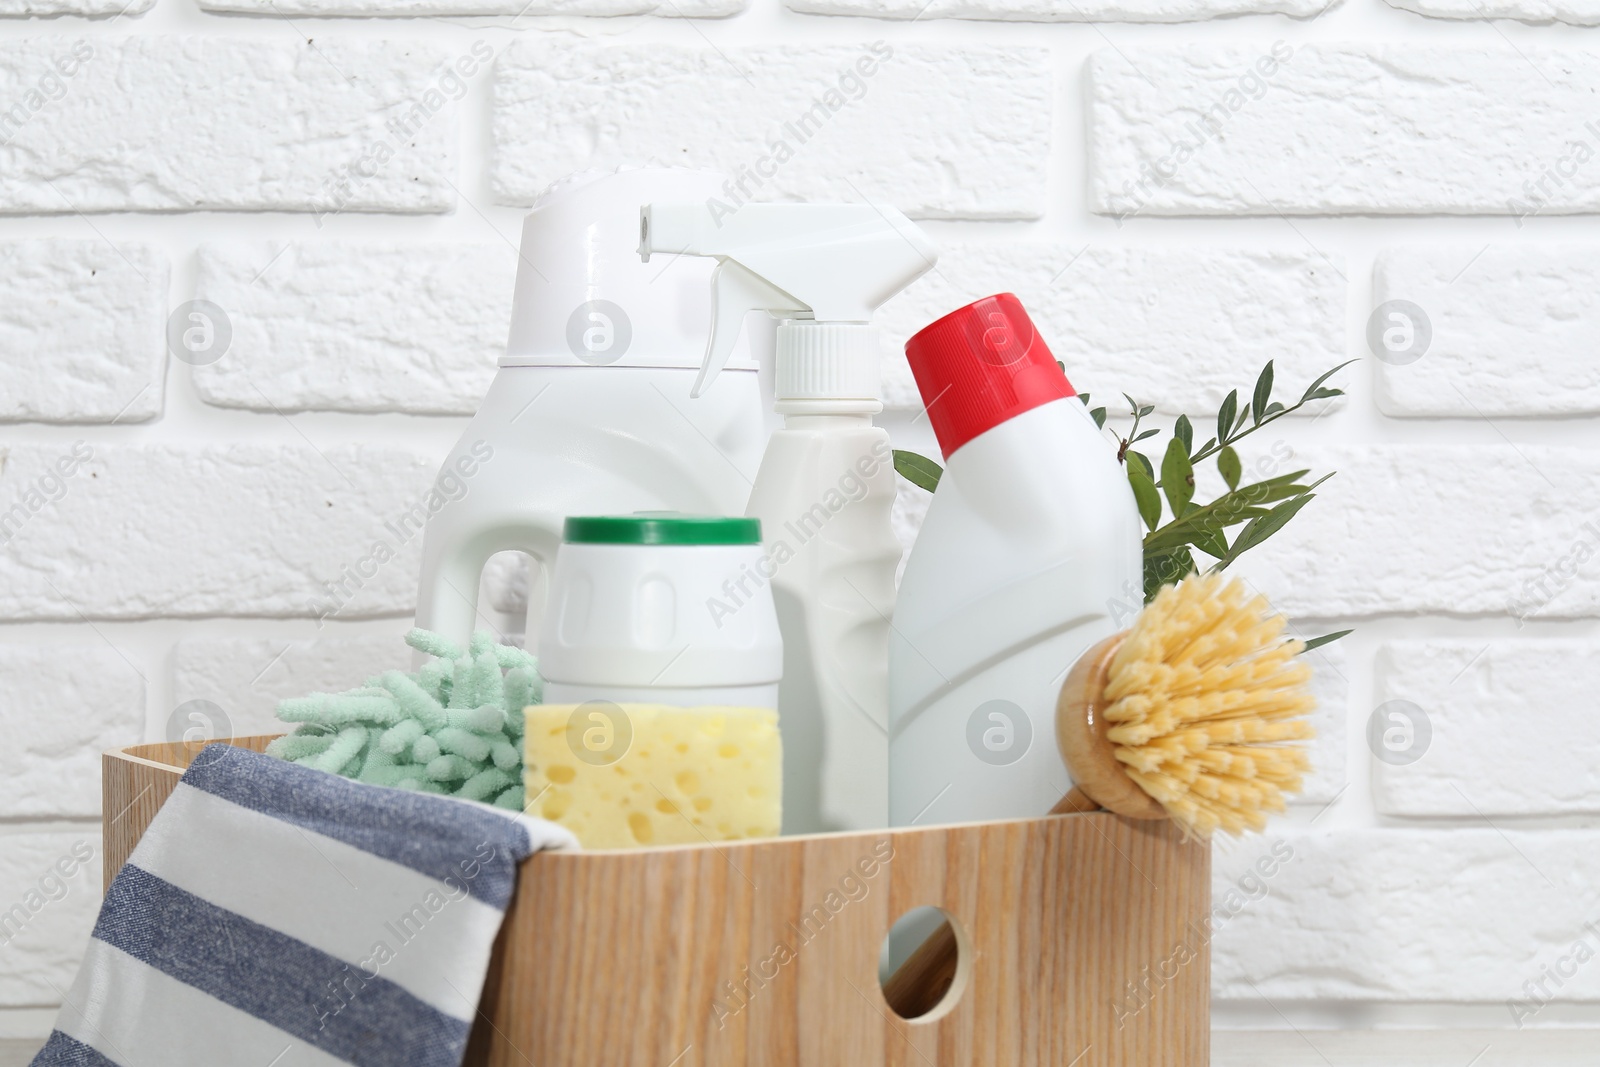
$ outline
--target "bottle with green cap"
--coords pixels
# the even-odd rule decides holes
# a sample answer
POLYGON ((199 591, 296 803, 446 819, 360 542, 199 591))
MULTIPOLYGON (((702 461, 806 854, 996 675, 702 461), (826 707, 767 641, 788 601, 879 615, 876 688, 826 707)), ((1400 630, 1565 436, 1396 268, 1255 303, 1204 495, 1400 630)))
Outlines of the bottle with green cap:
POLYGON ((553 569, 538 648, 547 704, 577 704, 593 700, 677 705, 776 708, 783 663, 782 641, 761 545, 761 523, 755 518, 644 512, 627 515, 576 516, 565 519, 563 543, 553 569))

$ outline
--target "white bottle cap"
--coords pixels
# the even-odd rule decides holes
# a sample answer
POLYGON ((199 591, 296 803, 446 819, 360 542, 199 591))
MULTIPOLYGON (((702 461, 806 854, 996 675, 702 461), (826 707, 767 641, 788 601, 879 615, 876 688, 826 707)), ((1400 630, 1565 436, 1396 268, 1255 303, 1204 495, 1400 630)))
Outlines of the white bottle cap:
MULTIPOLYGON (((877 328, 871 324, 785 320, 778 326, 774 392, 780 414, 805 411, 805 401, 861 401, 858 410, 872 414, 880 410, 881 375, 877 328)), ((827 410, 841 410, 834 403, 827 410)))
MULTIPOLYGON (((507 350, 500 366, 609 366, 698 368, 702 364, 711 314, 710 285, 714 264, 696 257, 665 257, 646 265, 637 254, 639 204, 660 198, 700 200, 722 195, 722 175, 681 168, 636 168, 609 173, 581 172, 551 186, 524 220, 507 350)), ((756 370, 748 345, 741 343, 729 364, 732 369, 756 370)))

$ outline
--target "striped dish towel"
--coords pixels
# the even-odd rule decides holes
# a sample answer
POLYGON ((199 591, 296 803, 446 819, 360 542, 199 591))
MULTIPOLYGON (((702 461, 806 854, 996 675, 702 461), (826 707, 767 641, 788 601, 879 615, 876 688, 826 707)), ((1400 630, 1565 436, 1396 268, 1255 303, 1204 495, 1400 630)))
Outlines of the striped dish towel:
POLYGON ((536 850, 577 844, 561 826, 470 802, 367 785, 218 743, 199 753, 106 894, 83 965, 35 1066, 150 1067, 330 1067, 337 1064, 432 1067, 460 1065, 496 935, 514 887, 517 861, 536 850))

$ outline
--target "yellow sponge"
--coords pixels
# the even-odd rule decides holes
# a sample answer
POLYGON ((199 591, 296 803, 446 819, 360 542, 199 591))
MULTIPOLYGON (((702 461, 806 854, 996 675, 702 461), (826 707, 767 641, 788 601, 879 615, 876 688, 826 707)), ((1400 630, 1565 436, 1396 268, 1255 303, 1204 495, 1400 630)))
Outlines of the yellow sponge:
POLYGON ((777 836, 781 823, 782 753, 776 712, 770 709, 626 704, 592 701, 582 704, 528 706, 526 710, 526 791, 528 812, 570 828, 586 849, 629 848, 777 836))

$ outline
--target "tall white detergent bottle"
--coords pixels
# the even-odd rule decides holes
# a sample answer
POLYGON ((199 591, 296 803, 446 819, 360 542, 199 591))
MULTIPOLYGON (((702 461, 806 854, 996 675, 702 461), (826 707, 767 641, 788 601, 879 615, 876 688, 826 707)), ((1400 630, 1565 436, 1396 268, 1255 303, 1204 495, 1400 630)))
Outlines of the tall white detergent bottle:
MULTIPOLYGON (((515 549, 531 554, 548 574, 568 515, 621 514, 650 509, 725 516, 742 513, 767 435, 755 363, 741 347, 717 387, 695 401, 687 396, 704 357, 712 265, 694 259, 652 270, 637 255, 638 207, 654 198, 714 197, 725 183, 721 176, 683 169, 650 168, 570 177, 544 194, 524 222, 507 352, 478 411, 441 469, 440 480, 466 486, 459 499, 445 501, 426 521, 417 624, 464 642, 474 628, 481 570, 492 553, 515 549)), ((535 648, 542 603, 530 596, 527 645, 535 648)))
POLYGON ((896 491, 888 433, 872 424, 881 406, 878 342, 870 319, 879 306, 933 266, 937 253, 927 236, 898 212, 866 205, 810 204, 747 204, 732 212, 717 212, 713 205, 657 203, 643 209, 640 252, 685 253, 718 258, 713 284, 714 325, 696 395, 706 390, 723 368, 747 313, 758 309, 778 317, 774 404, 785 423, 771 438, 750 495, 747 514, 761 519, 765 544, 762 564, 755 573, 732 575, 710 611, 739 611, 760 583, 771 582, 786 652, 778 708, 784 743, 784 832, 878 828, 888 823, 887 640, 901 550, 889 519, 896 491))
POLYGON ((911 337, 905 348, 947 464, 902 577, 890 646, 891 816, 895 826, 1040 816, 1049 811, 1071 785, 1055 740, 1055 712, 1059 691, 1071 666, 1093 643, 1125 626, 1142 601, 1141 527, 1133 495, 1108 439, 1098 429, 1015 296, 1000 293, 953 312, 911 337))

